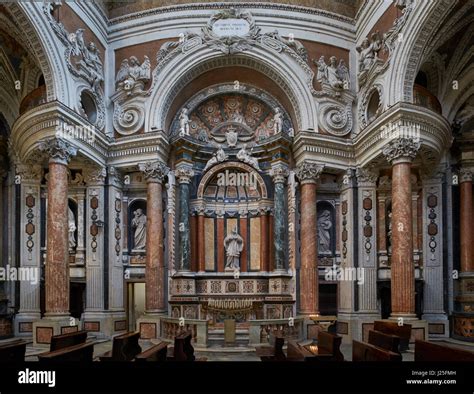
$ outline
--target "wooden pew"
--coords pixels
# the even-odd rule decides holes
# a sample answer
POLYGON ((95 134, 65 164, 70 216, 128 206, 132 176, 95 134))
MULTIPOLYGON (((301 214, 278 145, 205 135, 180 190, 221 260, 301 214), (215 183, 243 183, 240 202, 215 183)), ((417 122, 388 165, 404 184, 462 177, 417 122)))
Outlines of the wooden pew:
POLYGON ((167 357, 167 361, 207 361, 207 358, 205 357, 196 358, 194 354, 194 348, 192 345, 192 332, 186 331, 176 336, 175 338, 173 350, 173 355, 167 357))
POLYGON ((163 362, 167 360, 167 346, 168 346, 166 342, 161 342, 153 346, 139 354, 135 357, 135 361, 140 362, 163 362))
POLYGON ((394 335, 400 337, 400 351, 408 350, 411 333, 412 326, 409 324, 404 324, 400 326, 397 322, 385 321, 374 321, 374 330, 390 335, 394 335))
POLYGON ((435 361, 452 362, 467 361, 474 362, 474 352, 445 345, 419 340, 415 340, 415 361, 435 361))
POLYGON ((38 355, 39 361, 43 363, 68 362, 93 362, 93 351, 94 343, 90 342, 88 343, 83 343, 53 351, 52 351, 38 355))
POLYGON ((113 342, 113 347, 111 351, 105 353, 104 355, 100 356, 100 361, 130 361, 134 359, 136 355, 141 352, 141 348, 138 343, 140 335, 140 332, 129 332, 124 334, 114 337, 113 342))
POLYGON ((53 336, 51 337, 50 350, 51 352, 57 350, 84 343, 86 342, 87 336, 87 331, 79 331, 53 336))
POLYGON ((26 346, 28 342, 27 342, 20 339, 13 341, 0 345, 0 362, 24 362, 25 358, 26 346))
POLYGON ((256 347, 256 354, 260 357, 261 361, 285 361, 286 357, 283 351, 284 342, 284 338, 281 334, 274 337, 274 345, 272 346, 265 345, 256 347))
POLYGON ((370 344, 357 341, 353 339, 352 344, 352 361, 356 362, 365 361, 402 361, 402 357, 401 355, 375 346, 370 344))
POLYGON ((373 330, 369 330, 369 334, 368 343, 377 347, 396 353, 400 354, 400 337, 393 335, 385 334, 385 333, 373 330))
POLYGON ((344 357, 340 349, 341 344, 342 340, 342 337, 328 332, 320 331, 318 334, 318 353, 322 354, 327 353, 332 354, 331 361, 344 361, 344 357))

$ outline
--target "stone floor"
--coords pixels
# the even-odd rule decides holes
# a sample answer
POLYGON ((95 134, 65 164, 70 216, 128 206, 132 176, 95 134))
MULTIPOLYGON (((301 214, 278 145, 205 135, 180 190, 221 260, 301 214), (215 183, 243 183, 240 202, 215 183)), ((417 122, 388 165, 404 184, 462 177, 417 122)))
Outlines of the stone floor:
MULTIPOLYGON (((204 349, 196 349, 195 353, 196 357, 204 357, 209 361, 259 361, 254 348, 248 347, 229 347, 214 346, 204 349)), ((94 358, 99 356, 112 349, 112 341, 108 340, 103 340, 91 339, 96 341, 94 348, 94 358)), ((49 350, 44 347, 33 347, 32 343, 26 348, 26 361, 37 361, 37 355, 49 350)), ((474 343, 468 343, 449 338, 438 342, 444 344, 472 351, 474 351, 474 343)), ((352 348, 351 344, 341 344, 341 350, 346 361, 351 361, 352 357, 352 348)), ((414 351, 412 345, 409 350, 403 353, 403 361, 414 361, 414 351)), ((144 351, 152 346, 157 341, 140 340, 140 345, 144 351)), ((0 340, 0 344, 11 341, 11 339, 0 340)), ((27 340, 32 342, 32 338, 24 338, 27 340)))

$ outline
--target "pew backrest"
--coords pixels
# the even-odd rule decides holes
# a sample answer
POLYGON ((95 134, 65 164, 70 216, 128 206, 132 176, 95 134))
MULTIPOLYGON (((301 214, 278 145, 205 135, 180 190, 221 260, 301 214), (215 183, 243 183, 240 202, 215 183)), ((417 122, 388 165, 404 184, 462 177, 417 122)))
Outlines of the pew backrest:
POLYGON ((430 361, 463 362, 463 361, 474 362, 474 352, 445 345, 419 340, 415 340, 415 361, 430 361))
POLYGON ((65 348, 86 342, 87 336, 87 331, 78 331, 54 336, 51 337, 50 351, 53 351, 65 348))
POLYGON ((365 361, 397 361, 395 362, 402 361, 402 357, 401 355, 375 346, 370 344, 357 341, 353 339, 352 346, 352 361, 356 362, 365 361))
POLYGON ((403 351, 408 349, 411 335, 412 328, 411 324, 407 324, 399 325, 398 322, 386 321, 374 321, 374 326, 373 330, 385 333, 385 334, 394 335, 400 337, 400 350, 403 351))
POLYGON ((329 333, 321 330, 318 334, 318 347, 326 351, 331 354, 334 361, 344 361, 344 357, 341 351, 340 352, 340 348, 342 341, 342 337, 335 334, 329 333))
POLYGON ((94 342, 90 342, 88 343, 84 343, 52 351, 38 355, 39 361, 43 363, 68 362, 92 362, 93 360, 94 342))
POLYGON ((138 362, 143 362, 147 361, 152 362, 162 362, 166 361, 167 357, 167 342, 161 342, 155 345, 139 354, 134 358, 138 362))
POLYGON ((22 340, 17 340, 9 342, 4 344, 0 345, 0 363, 7 362, 21 362, 25 361, 25 357, 26 349, 27 342, 22 340))
POLYGON ((400 353, 400 337, 394 335, 386 334, 382 332, 373 330, 369 330, 368 343, 377 347, 394 352, 395 353, 400 353))

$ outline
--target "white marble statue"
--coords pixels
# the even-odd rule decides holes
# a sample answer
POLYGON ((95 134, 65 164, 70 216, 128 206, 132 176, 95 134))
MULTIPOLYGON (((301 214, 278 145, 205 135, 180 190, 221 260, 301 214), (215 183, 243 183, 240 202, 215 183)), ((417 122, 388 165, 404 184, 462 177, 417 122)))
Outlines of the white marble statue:
POLYGON ((234 271, 239 269, 239 262, 240 254, 243 249, 243 244, 244 242, 242 237, 238 234, 237 227, 235 227, 230 234, 228 234, 224 240, 224 246, 226 251, 227 259, 225 269, 234 271))
POLYGON ((189 136, 189 122, 188 109, 184 107, 181 111, 179 118, 180 132, 181 137, 185 135, 189 136))
POLYGON ((206 170, 215 164, 223 162, 228 159, 228 157, 222 148, 221 145, 218 149, 209 160, 206 165, 204 169, 204 171, 206 170))
POLYGON ((273 128, 274 134, 277 134, 282 132, 283 123, 283 119, 282 114, 279 108, 277 106, 274 111, 275 111, 275 113, 273 119, 273 128))
POLYGON ((356 47, 356 49, 359 53, 359 73, 367 72, 378 57, 378 53, 382 46, 382 38, 379 32, 374 32, 371 36, 370 40, 367 38, 364 39, 361 45, 356 47))
POLYGON ((246 150, 246 144, 244 144, 240 151, 237 154, 237 159, 247 164, 248 164, 257 170, 260 170, 257 158, 253 158, 246 150))
POLYGON ((130 92, 134 89, 138 89, 139 91, 143 91, 146 82, 150 81, 151 68, 150 59, 146 56, 144 56, 144 60, 141 65, 136 56, 132 56, 128 59, 124 59, 117 74, 116 79, 117 89, 122 89, 130 92))
POLYGON ((133 212, 134 216, 131 225, 135 229, 134 236, 134 248, 132 249, 139 250, 144 250, 146 246, 146 227, 147 217, 143 213, 143 209, 138 209, 133 212))
POLYGON ((332 227, 331 214, 329 210, 323 210, 318 217, 317 222, 318 254, 324 254, 331 253, 331 229, 332 227))
POLYGON ((68 207, 68 232, 69 246, 69 250, 72 251, 76 248, 76 243, 75 234, 76 228, 75 217, 73 212, 70 207, 69 209, 68 207))
POLYGON ((329 84, 332 88, 337 89, 345 89, 349 88, 349 75, 347 67, 343 59, 340 59, 338 66, 337 62, 337 58, 335 56, 331 56, 329 62, 329 66, 325 61, 325 57, 321 56, 319 60, 314 62, 318 69, 317 76, 318 82, 329 84))
POLYGON ((230 126, 227 130, 226 135, 226 139, 228 147, 233 148, 235 147, 238 141, 238 133, 235 128, 231 127, 230 126))

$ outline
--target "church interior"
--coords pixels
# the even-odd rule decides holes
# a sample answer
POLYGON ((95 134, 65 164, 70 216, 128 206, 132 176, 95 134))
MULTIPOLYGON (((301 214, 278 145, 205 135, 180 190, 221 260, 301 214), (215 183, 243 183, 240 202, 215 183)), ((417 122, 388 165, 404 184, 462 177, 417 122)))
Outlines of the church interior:
POLYGON ((0 16, 0 360, 55 361, 379 361, 474 361, 474 0, 332 0, 210 1, 206 0, 94 1, 2 1, 0 16))

